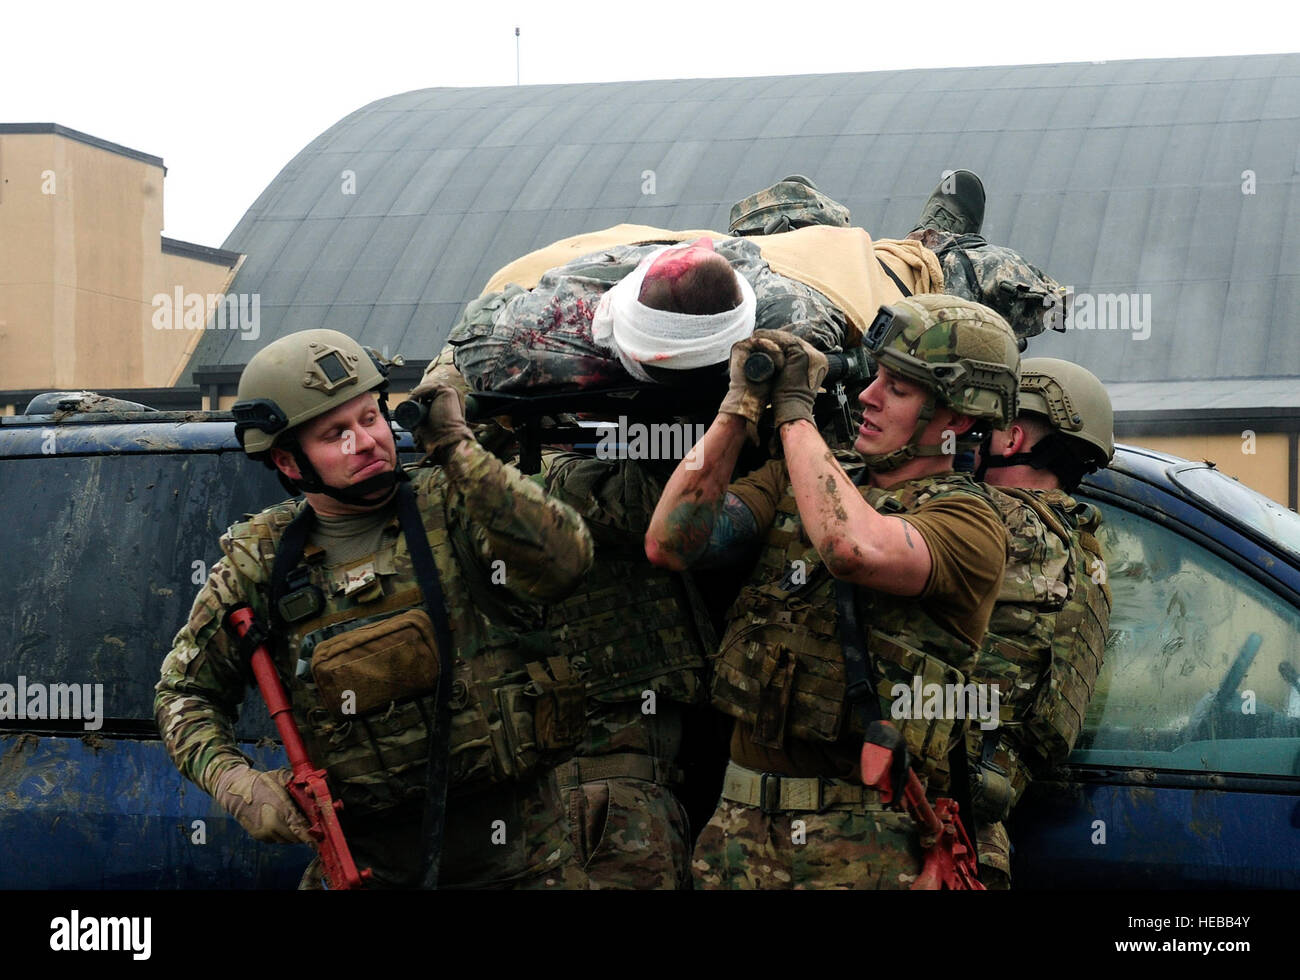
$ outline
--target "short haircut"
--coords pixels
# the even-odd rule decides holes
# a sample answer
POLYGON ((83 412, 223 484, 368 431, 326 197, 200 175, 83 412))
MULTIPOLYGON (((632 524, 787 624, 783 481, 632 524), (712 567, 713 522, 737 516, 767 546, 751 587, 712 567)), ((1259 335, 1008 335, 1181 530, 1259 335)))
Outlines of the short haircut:
POLYGON ((693 315, 712 315, 736 308, 743 301, 736 275, 728 261, 722 256, 713 254, 698 261, 676 276, 667 275, 644 279, 638 299, 643 305, 661 311, 693 315))

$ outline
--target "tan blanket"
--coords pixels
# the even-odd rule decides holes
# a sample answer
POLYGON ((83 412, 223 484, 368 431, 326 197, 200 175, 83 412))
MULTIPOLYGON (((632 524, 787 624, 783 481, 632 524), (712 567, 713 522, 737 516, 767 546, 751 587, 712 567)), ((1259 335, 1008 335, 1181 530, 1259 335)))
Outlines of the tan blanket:
MULTIPOLYGON (((943 281, 938 258, 917 241, 887 239, 873 242, 864 229, 812 226, 781 234, 752 238, 773 270, 817 289, 843 311, 856 329, 856 335, 846 339, 846 346, 854 346, 876 316, 879 306, 901 298, 901 292, 876 260, 884 261, 913 293, 942 291, 943 281)), ((513 261, 494 274, 482 292, 498 292, 511 282, 532 290, 545 272, 581 256, 616 246, 659 241, 688 241, 707 236, 719 242, 729 236, 706 230, 677 231, 623 223, 610 228, 565 238, 513 261)))

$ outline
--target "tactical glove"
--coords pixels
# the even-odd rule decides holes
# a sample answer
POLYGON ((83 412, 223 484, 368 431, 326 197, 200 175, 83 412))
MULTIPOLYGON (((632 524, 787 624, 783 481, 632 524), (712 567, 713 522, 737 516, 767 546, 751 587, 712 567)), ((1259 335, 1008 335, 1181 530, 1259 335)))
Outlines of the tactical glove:
POLYGON ((422 383, 413 393, 428 405, 428 413, 423 423, 416 428, 415 435, 427 454, 438 454, 434 458, 442 459, 441 453, 462 441, 474 441, 475 437, 464 418, 464 395, 451 385, 422 383))
POLYGON ((805 341, 787 331, 755 331, 754 337, 775 344, 781 351, 783 364, 776 378, 772 393, 774 428, 778 433, 784 423, 802 419, 814 422, 813 408, 817 392, 828 371, 828 362, 825 356, 805 341))
POLYGON ((749 338, 739 341, 732 346, 729 368, 730 387, 718 409, 718 413, 736 415, 747 420, 747 435, 751 442, 757 444, 757 423, 768 401, 772 385, 772 377, 760 382, 748 380, 745 371, 745 365, 750 354, 760 351, 771 357, 778 372, 782 369, 783 358, 779 347, 770 340, 763 339, 760 335, 771 331, 759 331, 749 338))
POLYGON ((212 794, 219 804, 237 820, 249 834, 259 841, 277 843, 312 843, 307 822, 285 788, 290 777, 290 770, 283 768, 268 772, 255 770, 245 764, 232 766, 218 774, 212 794))

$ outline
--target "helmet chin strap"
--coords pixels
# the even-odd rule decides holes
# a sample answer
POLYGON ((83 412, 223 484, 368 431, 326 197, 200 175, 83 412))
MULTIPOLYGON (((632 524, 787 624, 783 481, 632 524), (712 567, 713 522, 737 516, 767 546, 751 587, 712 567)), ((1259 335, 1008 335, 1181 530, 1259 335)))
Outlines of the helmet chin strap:
POLYGON ((1085 461, 1072 459, 1067 445, 1053 434, 1043 437, 1027 452, 1019 452, 1006 456, 996 456, 991 452, 992 432, 989 432, 981 445, 981 462, 975 473, 976 480, 984 483, 987 470, 1023 466, 1028 466, 1036 470, 1046 470, 1053 473, 1064 485, 1072 479, 1075 486, 1083 474, 1096 469, 1095 465, 1089 466, 1085 461))

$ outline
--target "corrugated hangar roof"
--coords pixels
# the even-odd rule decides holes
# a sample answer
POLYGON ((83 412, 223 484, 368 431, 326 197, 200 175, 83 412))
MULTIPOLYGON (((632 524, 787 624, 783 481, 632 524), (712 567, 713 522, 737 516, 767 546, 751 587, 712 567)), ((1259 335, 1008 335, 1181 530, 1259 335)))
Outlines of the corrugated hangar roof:
POLYGON ((879 237, 904 236, 944 170, 963 167, 980 173, 988 193, 985 237, 1012 246, 1078 294, 1149 296, 1149 322, 1112 304, 1107 329, 1077 329, 1032 340, 1029 354, 1073 358, 1112 382, 1300 377, 1300 54, 1254 56, 772 77, 423 90, 388 97, 349 114, 302 150, 259 197, 223 245, 248 255, 230 291, 260 294, 260 336, 250 344, 233 331, 206 331, 192 365, 244 364, 258 348, 291 331, 321 326, 338 329, 365 343, 416 358, 434 356, 463 306, 507 261, 559 238, 624 222, 675 228, 726 228, 730 204, 790 173, 803 173, 852 210, 853 222, 879 237))

